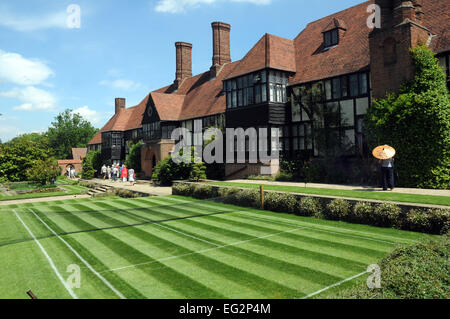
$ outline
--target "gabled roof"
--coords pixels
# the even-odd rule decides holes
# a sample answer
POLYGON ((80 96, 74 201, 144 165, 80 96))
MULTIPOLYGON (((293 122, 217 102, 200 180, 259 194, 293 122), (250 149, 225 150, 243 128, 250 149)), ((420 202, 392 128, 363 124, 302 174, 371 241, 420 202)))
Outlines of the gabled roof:
POLYGON ((184 80, 176 92, 173 86, 167 86, 155 91, 150 94, 161 121, 178 121, 215 115, 226 112, 226 98, 224 94, 221 94, 223 89, 223 80, 240 65, 238 61, 233 63, 225 64, 216 78, 212 79, 209 71, 184 80))
POLYGON ((367 6, 375 1, 368 1, 361 4, 308 24, 306 28, 298 35, 294 41, 295 45, 295 56, 297 67, 297 74, 290 79, 290 84, 303 83, 354 72, 367 68, 370 64, 369 45, 369 34, 370 30, 367 26, 367 6), (323 37, 322 32, 331 26, 335 27, 337 24, 342 26, 344 23, 347 30, 338 45, 328 50, 324 50, 323 37))
POLYGON ((182 109, 185 97, 185 95, 171 94, 152 92, 150 94, 156 109, 161 121, 176 121, 179 119, 182 109))
POLYGON ((145 111, 148 101, 149 95, 147 95, 139 104, 135 106, 130 108, 120 109, 106 124, 91 140, 88 144, 89 145, 99 144, 102 143, 101 135, 103 132, 114 131, 125 131, 130 130, 137 129, 142 127, 142 123, 143 115, 145 111))
POLYGON ((285 71, 294 72, 296 71, 294 42, 291 40, 269 34, 265 34, 239 63, 233 72, 229 74, 227 78, 232 78, 266 68, 272 68, 285 71))

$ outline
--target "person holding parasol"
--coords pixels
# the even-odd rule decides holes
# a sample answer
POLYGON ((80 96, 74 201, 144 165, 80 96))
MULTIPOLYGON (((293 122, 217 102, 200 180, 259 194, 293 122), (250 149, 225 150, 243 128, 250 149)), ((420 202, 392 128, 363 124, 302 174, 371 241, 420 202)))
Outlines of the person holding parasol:
POLYGON ((382 178, 383 186, 383 190, 386 191, 389 189, 394 190, 394 161, 395 161, 394 157, 396 154, 396 150, 392 147, 388 145, 384 145, 378 147, 373 150, 373 156, 378 159, 381 166, 382 178))

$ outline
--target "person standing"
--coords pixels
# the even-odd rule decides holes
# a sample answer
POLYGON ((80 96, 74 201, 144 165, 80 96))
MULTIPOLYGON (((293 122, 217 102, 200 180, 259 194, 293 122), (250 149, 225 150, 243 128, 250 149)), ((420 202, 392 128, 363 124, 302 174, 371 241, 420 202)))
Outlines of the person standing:
POLYGON ((383 190, 386 191, 389 189, 394 190, 394 158, 389 158, 391 159, 380 160, 382 174, 383 190))
POLYGON ((71 169, 69 165, 66 169, 67 173, 67 178, 69 178, 70 180, 71 175, 70 177, 71 169))
POLYGON ((103 176, 104 181, 106 178, 107 169, 105 163, 102 167, 101 172, 103 176))
POLYGON ((122 175, 122 180, 123 182, 127 182, 128 173, 127 169, 125 165, 123 165, 122 172, 121 177, 122 175))
POLYGON ((111 178, 111 168, 109 165, 107 168, 107 177, 108 175, 107 179, 110 180, 111 178))
POLYGON ((112 178, 113 182, 116 182, 117 178, 117 167, 115 164, 112 169, 112 178))
POLYGON ((134 169, 131 168, 129 171, 129 181, 132 187, 133 186, 135 185, 135 174, 134 169))

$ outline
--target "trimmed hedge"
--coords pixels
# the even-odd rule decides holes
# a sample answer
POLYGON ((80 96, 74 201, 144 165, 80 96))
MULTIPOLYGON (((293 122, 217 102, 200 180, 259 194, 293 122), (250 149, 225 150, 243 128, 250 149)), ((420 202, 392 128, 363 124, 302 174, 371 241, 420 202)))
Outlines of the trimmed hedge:
POLYGON ((448 262, 450 257, 450 236, 446 235, 435 239, 409 246, 400 246, 378 263, 381 269, 381 289, 369 289, 365 282, 353 288, 349 288, 336 293, 328 298, 359 299, 448 299, 450 295, 450 263, 448 262))
POLYGON ((348 220, 349 214, 351 210, 351 207, 349 202, 343 199, 336 199, 327 205, 327 209, 324 211, 324 215, 325 219, 334 220, 348 220))
MULTIPOLYGON (((446 234, 450 228, 450 209, 426 209, 421 210, 415 209, 405 212, 397 205, 389 203, 372 204, 367 202, 358 202, 352 207, 349 201, 342 199, 336 199, 327 204, 324 209, 324 203, 316 198, 287 193, 265 192, 265 210, 288 213, 308 217, 312 217, 382 227, 393 227, 399 229, 434 234, 446 234)), ((210 199, 214 198, 220 200, 224 203, 247 207, 260 208, 260 192, 254 189, 222 188, 207 184, 177 183, 173 187, 173 194, 193 197, 199 199, 210 199)))
POLYGON ((321 218, 322 212, 322 206, 319 200, 316 199, 311 197, 305 197, 300 200, 299 210, 299 214, 300 216, 321 218))

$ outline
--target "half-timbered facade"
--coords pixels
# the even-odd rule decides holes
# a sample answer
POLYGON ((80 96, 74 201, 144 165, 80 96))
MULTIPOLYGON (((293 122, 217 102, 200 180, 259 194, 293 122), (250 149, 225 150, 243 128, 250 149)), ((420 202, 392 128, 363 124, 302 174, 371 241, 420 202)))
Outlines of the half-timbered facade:
MULTIPOLYGON (((336 140, 326 137, 319 143, 314 133, 318 124, 330 130, 345 149, 345 156, 368 156, 368 150, 365 140, 363 120, 373 98, 379 98, 398 89, 403 82, 412 78, 414 71, 409 54, 410 48, 420 44, 426 44, 436 53, 440 64, 449 78, 450 39, 448 18, 450 10, 448 1, 434 0, 412 1, 390 0, 372 0, 310 23, 293 41, 266 33, 241 60, 232 62, 230 52, 230 25, 222 22, 212 22, 213 44, 212 67, 199 75, 192 75, 192 43, 176 42, 176 65, 175 82, 151 93, 138 105, 127 110, 124 99, 116 99, 116 113, 88 145, 90 150, 101 149, 104 160, 124 161, 130 143, 140 140, 144 141, 142 152, 142 169, 150 177, 156 163, 168 156, 173 149, 175 141, 170 138, 174 128, 183 127, 192 131, 197 124, 201 123, 203 128, 218 127, 224 131, 228 128, 268 128, 267 146, 270 151, 280 151, 284 157, 321 157, 325 148, 335 144, 336 140), (380 8, 381 28, 371 28, 368 9, 375 4, 380 8)), ((226 164, 226 176, 231 177, 262 173, 261 168, 268 164, 226 164)), ((249 151, 252 146, 246 141, 245 145, 234 144, 235 150, 249 151)), ((277 162, 269 163, 270 169, 263 172, 277 172, 277 162)), ((193 145, 201 145, 203 140, 194 134, 193 145)))

